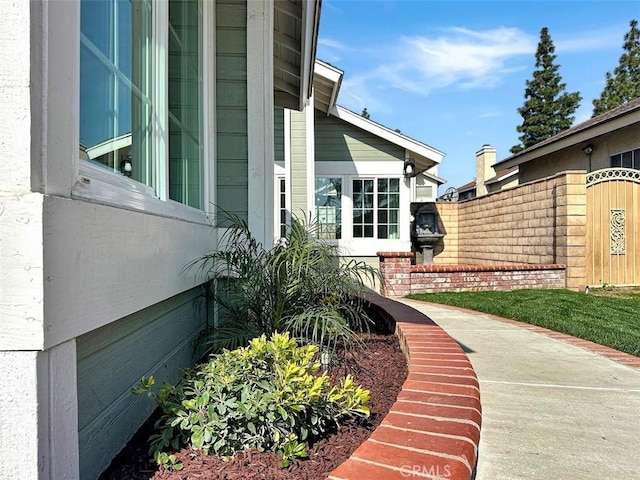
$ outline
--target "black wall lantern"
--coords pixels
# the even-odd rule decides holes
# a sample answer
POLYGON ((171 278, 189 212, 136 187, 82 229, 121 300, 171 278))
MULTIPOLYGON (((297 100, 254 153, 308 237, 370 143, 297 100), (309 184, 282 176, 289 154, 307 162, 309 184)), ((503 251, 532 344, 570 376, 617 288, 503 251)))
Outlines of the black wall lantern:
POLYGON ((405 160, 403 169, 404 177, 408 179, 409 178, 415 177, 417 175, 415 162, 411 159, 406 159, 408 160, 405 160))

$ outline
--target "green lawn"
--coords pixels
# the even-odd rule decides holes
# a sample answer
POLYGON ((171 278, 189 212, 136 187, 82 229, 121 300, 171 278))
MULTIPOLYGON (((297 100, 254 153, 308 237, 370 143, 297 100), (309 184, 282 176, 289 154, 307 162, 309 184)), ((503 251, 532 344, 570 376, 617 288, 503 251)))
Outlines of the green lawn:
POLYGON ((587 294, 566 290, 518 290, 506 292, 468 292, 407 295, 409 298, 461 307, 487 313, 536 325, 598 343, 640 357, 640 295, 636 292, 625 293, 618 291, 613 292, 597 291, 587 294))

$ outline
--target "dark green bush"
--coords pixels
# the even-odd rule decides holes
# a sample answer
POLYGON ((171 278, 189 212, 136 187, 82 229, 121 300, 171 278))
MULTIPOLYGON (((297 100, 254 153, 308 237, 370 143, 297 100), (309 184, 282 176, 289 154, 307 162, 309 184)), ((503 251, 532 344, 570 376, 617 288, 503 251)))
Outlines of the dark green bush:
POLYGON ((153 378, 143 378, 134 393, 147 393, 161 408, 162 416, 156 423, 158 433, 152 437, 152 452, 157 462, 165 465, 172 463, 172 457, 165 451, 189 445, 195 449, 230 456, 243 449, 272 450, 282 457, 284 466, 297 459, 307 456, 305 439, 321 436, 347 418, 369 416, 367 404, 370 392, 354 384, 350 376, 345 377, 340 386, 331 386, 326 374, 318 375, 320 366, 316 359, 319 347, 312 345, 300 345, 287 333, 281 334, 275 333, 269 340, 263 335, 250 341, 249 346, 211 356, 210 361, 187 371, 184 378, 177 386, 163 385, 157 393, 151 391, 153 378))
POLYGON ((317 225, 310 221, 294 220, 286 236, 273 248, 267 249, 253 237, 246 222, 234 217, 221 241, 220 249, 193 262, 190 267, 195 268, 211 283, 210 294, 221 310, 225 321, 209 331, 204 343, 214 352, 223 348, 233 349, 247 344, 248 340, 263 334, 269 336, 275 332, 287 331, 300 340, 317 344, 325 351, 332 352, 338 343, 353 344, 357 338, 356 333, 367 329, 370 322, 362 296, 379 276, 377 269, 356 260, 346 261, 341 257, 337 247, 316 238, 317 225))

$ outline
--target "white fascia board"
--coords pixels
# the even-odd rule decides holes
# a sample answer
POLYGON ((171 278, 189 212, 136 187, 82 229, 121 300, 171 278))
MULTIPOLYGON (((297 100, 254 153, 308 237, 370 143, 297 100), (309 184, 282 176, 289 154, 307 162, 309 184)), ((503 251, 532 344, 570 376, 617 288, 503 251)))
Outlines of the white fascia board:
POLYGON ((344 72, 326 63, 316 59, 315 64, 315 74, 316 74, 324 78, 325 80, 336 83, 340 81, 342 77, 344 72))
POLYGON ((300 73, 301 90, 300 95, 299 110, 302 111, 305 107, 308 98, 310 97, 313 78, 315 55, 317 44, 320 15, 320 0, 303 1, 302 23, 303 27, 301 52, 300 73))
POLYGON ((502 181, 512 177, 518 175, 519 171, 520 170, 515 170, 505 175, 491 179, 487 181, 485 181, 485 185, 488 185, 501 182, 502 181))
POLYGON ((440 163, 445 154, 427 145, 412 139, 365 118, 337 105, 330 109, 329 113, 338 118, 379 137, 403 148, 426 158, 436 163, 440 163))

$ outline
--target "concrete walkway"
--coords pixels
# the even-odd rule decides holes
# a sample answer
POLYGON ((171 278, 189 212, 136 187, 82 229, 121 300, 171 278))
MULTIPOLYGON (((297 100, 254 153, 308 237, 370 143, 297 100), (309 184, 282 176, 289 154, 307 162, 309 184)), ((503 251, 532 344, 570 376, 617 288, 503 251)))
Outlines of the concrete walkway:
POLYGON ((466 351, 479 379, 483 414, 476 480, 536 479, 617 480, 640 479, 640 369, 627 366, 584 348, 522 327, 514 323, 503 322, 487 315, 403 299, 401 301, 425 314, 446 330, 466 351))

